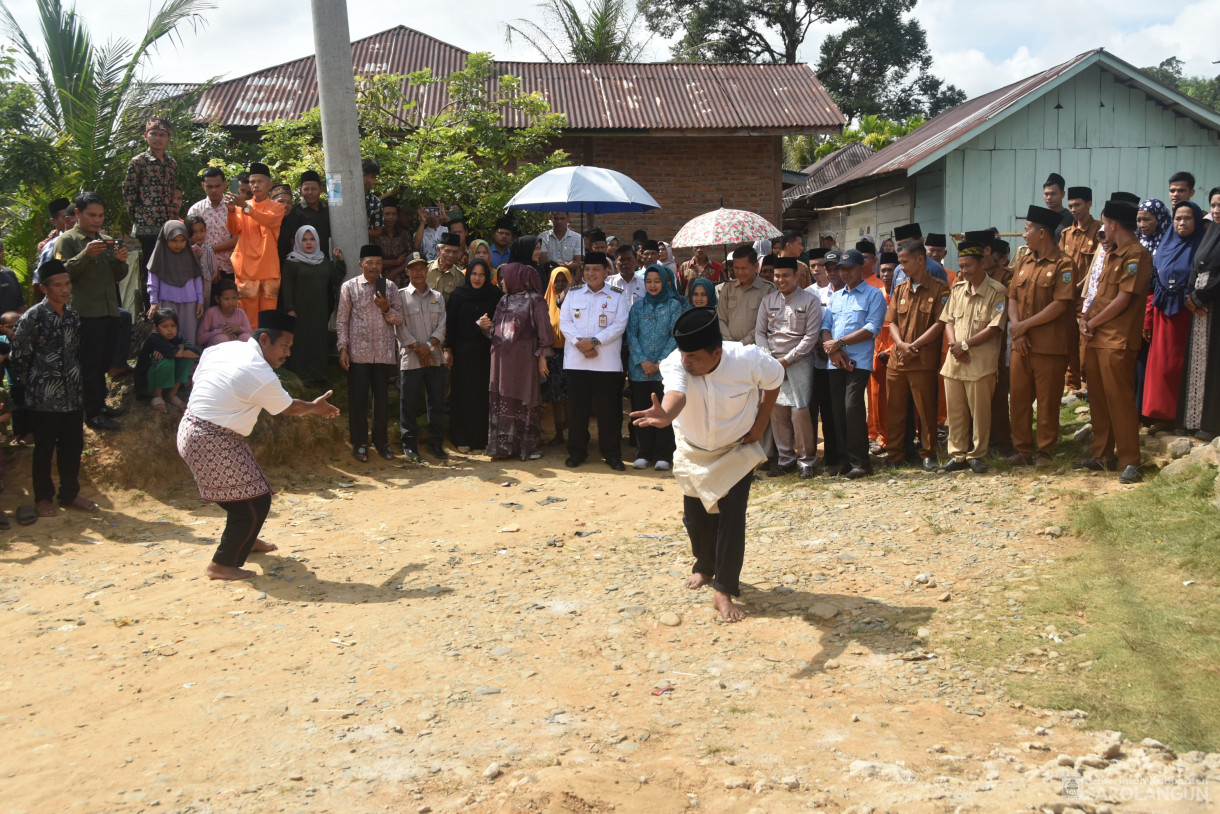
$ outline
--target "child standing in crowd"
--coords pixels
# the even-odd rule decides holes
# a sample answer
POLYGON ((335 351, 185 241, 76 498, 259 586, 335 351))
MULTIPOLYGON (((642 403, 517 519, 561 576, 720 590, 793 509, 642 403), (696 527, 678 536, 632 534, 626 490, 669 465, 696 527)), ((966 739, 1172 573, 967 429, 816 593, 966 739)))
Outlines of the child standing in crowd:
POLYGON ((219 262, 211 246, 206 243, 208 232, 206 221, 199 215, 188 216, 186 222, 189 233, 189 241, 192 252, 199 262, 202 273, 203 285, 203 303, 208 304, 212 302, 211 291, 212 287, 217 281, 219 277, 219 262))
MULTIPOLYGON (((8 356, 11 352, 11 343, 15 327, 21 315, 18 311, 9 311, 0 316, 0 343, 3 344, 5 359, 0 366, 0 385, 7 387, 8 403, 11 409, 4 412, 11 412, 12 429, 10 445, 32 444, 33 437, 27 423, 26 413, 22 405, 22 388, 14 375, 12 359, 8 356)), ((0 422, 1 425, 8 422, 0 422)))
POLYGON ((160 307, 152 315, 154 330, 145 340, 140 351, 135 372, 135 384, 137 396, 145 398, 151 395, 153 408, 162 413, 167 413, 166 401, 180 410, 185 410, 186 404, 177 396, 181 386, 189 382, 196 361, 200 355, 199 351, 185 340, 179 332, 178 315, 170 308, 160 307))
POLYGON ((203 316, 204 302, 203 272, 199 261, 194 252, 187 249, 189 239, 186 225, 180 221, 175 220, 164 223, 148 264, 149 319, 154 319, 159 307, 173 310, 182 333, 187 336, 196 336, 199 319, 203 316))
POLYGON ((246 341, 252 333, 248 318, 244 310, 239 307, 240 302, 236 284, 229 280, 222 280, 213 287, 213 304, 204 315, 196 335, 198 347, 204 348, 230 341, 246 341))

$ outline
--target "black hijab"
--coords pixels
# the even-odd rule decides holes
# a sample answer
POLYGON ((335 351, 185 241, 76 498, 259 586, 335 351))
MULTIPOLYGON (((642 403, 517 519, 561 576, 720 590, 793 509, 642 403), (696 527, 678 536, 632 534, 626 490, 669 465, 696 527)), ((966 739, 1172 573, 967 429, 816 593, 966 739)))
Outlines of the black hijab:
POLYGON ((510 248, 510 253, 509 262, 518 263, 535 267, 535 263, 533 256, 534 249, 538 242, 536 235, 525 235, 514 240, 510 248))
POLYGON ((450 300, 457 299, 461 302, 471 304, 476 310, 480 309, 489 314, 493 313, 496 306, 503 294, 500 288, 491 282, 493 273, 487 261, 481 258, 475 258, 465 270, 465 277, 461 285, 450 294, 450 300), (475 288, 471 283, 470 274, 478 266, 482 266, 485 276, 485 281, 481 287, 475 288))

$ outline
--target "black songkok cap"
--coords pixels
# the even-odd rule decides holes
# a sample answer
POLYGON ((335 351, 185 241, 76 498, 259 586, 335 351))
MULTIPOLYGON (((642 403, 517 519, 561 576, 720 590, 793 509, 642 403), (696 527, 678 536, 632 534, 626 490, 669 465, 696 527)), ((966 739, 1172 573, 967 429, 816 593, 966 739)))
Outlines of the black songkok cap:
POLYGON ((1114 203, 1114 201, 1128 203, 1138 207, 1142 200, 1136 194, 1125 192, 1113 192, 1109 200, 1114 203))
POLYGON ((1091 188, 1086 186, 1077 186, 1068 188, 1066 197, 1070 200, 1078 199, 1088 201, 1092 201, 1093 192, 1091 188))
POLYGON ((659 251, 659 242, 651 239, 645 239, 641 241, 641 251, 659 251))
POLYGON ((923 235, 920 225, 917 223, 913 223, 895 228, 894 233, 894 241, 901 242, 910 239, 921 239, 923 235))
POLYGON ((810 249, 808 253, 811 260, 822 259, 826 257, 829 250, 824 248, 818 247, 819 248, 810 249))
POLYGON ((645 230, 640 229, 633 232, 632 241, 635 242, 645 241, 648 240, 648 236, 645 230))
MULTIPOLYGON (((1062 215, 1050 209, 1034 205, 1029 205, 1026 216, 1023 219, 1045 228, 1052 231, 1062 223, 1062 215)), ((993 239, 987 239, 987 244, 991 243, 993 239)))
POLYGON ((957 244, 958 257, 973 257, 982 258, 984 253, 985 244, 964 240, 957 244))
POLYGON ((896 265, 900 262, 899 261, 897 253, 893 252, 883 252, 879 257, 879 265, 885 265, 889 264, 896 265))
POLYGON ((451 232, 446 232, 439 237, 438 245, 460 247, 461 245, 461 239, 458 234, 451 232))
POLYGON ((250 175, 262 175, 268 178, 271 178, 271 172, 269 168, 266 164, 259 162, 254 162, 249 165, 248 171, 250 175))
POLYGON ((506 215, 499 218, 495 223, 495 229, 505 229, 516 232, 516 225, 514 219, 510 216, 506 215))
POLYGON ((945 234, 933 233, 929 233, 925 239, 925 247, 946 248, 947 246, 947 237, 945 234))
POLYGON ((360 258, 363 259, 369 257, 383 257, 383 252, 380 245, 372 244, 365 244, 360 251, 360 258))
POLYGON ((607 267, 611 265, 609 258, 604 252, 588 252, 583 257, 583 261, 584 265, 595 264, 607 267))
POLYGON ((773 269, 781 266, 788 267, 778 263, 781 258, 774 254, 767 254, 760 259, 760 266, 765 267, 770 267, 773 269))
POLYGON ((672 334, 680 351, 693 352, 711 348, 723 342, 716 308, 690 308, 677 319, 672 330, 672 334))
POLYGON ((1060 190, 1064 190, 1066 187, 1065 179, 1060 174, 1052 172, 1044 183, 1042 187, 1051 186, 1057 186, 1060 190))
POLYGON ((276 310, 263 310, 258 313, 257 320, 257 328, 263 330, 295 332, 297 323, 297 318, 285 312, 276 310))
POLYGON ((876 246, 872 241, 862 240, 855 244, 855 250, 860 252, 863 254, 877 254, 876 246))
POLYGON ((39 284, 45 285, 50 278, 62 274, 68 274, 69 272, 63 262, 54 258, 50 258, 39 266, 37 270, 37 275, 39 284))
POLYGON ((307 170, 302 173, 299 183, 303 185, 306 182, 312 181, 321 184, 322 182, 319 173, 313 170, 307 170))
MULTIPOLYGON (((783 257, 776 257, 773 264, 776 269, 785 268, 794 270, 798 269, 798 262, 797 258, 783 257)), ((766 264, 764 258, 764 266, 766 264)))
POLYGON ((1136 204, 1125 201, 1111 199, 1105 206, 1103 210, 1103 216, 1119 223, 1131 231, 1135 231, 1138 210, 1136 204))

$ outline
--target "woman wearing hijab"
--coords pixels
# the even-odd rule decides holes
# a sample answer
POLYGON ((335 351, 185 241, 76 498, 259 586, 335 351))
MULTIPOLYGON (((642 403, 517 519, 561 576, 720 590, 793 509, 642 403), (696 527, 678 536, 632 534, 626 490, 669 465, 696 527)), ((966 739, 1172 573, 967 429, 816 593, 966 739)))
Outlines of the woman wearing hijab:
MULTIPOLYGON (((675 275, 667 266, 655 264, 646 269, 644 276, 646 296, 634 304, 630 310, 626 332, 628 350, 631 405, 633 411, 644 411, 651 408, 654 395, 658 400, 664 395, 659 364, 677 348, 672 329, 679 317, 689 307, 677 292, 675 275)), ((643 469, 654 462, 656 471, 670 470, 675 444, 672 427, 640 427, 636 428, 637 452, 634 468, 643 469)))
POLYGON ((1163 424, 1155 429, 1172 429, 1179 414, 1179 399, 1182 389, 1182 376, 1192 320, 1185 303, 1192 264, 1204 231, 1203 211, 1195 204, 1187 200, 1174 208, 1172 230, 1161 240, 1153 259, 1155 272, 1152 277, 1150 300, 1146 310, 1144 335, 1150 342, 1145 374, 1141 414, 1163 424))
MULTIPOLYGON (((1147 199, 1141 203, 1137 212, 1137 224, 1136 235, 1142 246, 1155 258, 1155 254, 1163 238, 1172 231, 1172 215, 1163 202, 1157 199, 1147 199)), ((1150 333, 1146 324, 1143 341, 1137 355, 1135 381, 1135 395, 1137 408, 1141 410, 1141 421, 1148 422, 1142 412, 1147 365, 1150 345, 1150 333)), ((1098 246, 1085 288, 1085 292, 1095 291, 1104 262, 1106 251, 1103 234, 1099 231, 1098 246)), ((1152 309, 1153 290, 1151 284, 1146 302, 1146 309, 1152 309)))
POLYGON ((486 395, 491 376, 491 342, 480 326, 480 320, 493 316, 503 293, 490 281, 493 273, 487 260, 474 256, 467 269, 464 283, 452 292, 446 305, 447 317, 444 349, 445 361, 451 370, 451 389, 450 439, 460 453, 467 454, 472 449, 486 449, 488 438, 489 403, 486 395))
POLYGON ((499 286, 498 274, 491 264, 491 247, 488 241, 481 239, 476 239, 470 244, 468 265, 477 259, 481 259, 485 261, 490 272, 490 284, 494 286, 499 286))
POLYGON ((292 252, 287 255, 281 269, 280 309, 298 318, 292 351, 284 366, 309 384, 325 384, 329 378, 328 362, 329 352, 329 321, 330 315, 329 292, 331 287, 342 282, 345 275, 342 252, 336 247, 333 260, 328 260, 320 245, 318 234, 313 226, 305 225, 296 230, 292 252))
POLYGON ((170 220, 162 226, 148 264, 147 292, 151 306, 146 316, 151 321, 159 308, 169 308, 177 315, 179 332, 182 336, 190 338, 196 335, 199 320, 203 315, 205 301, 203 273, 198 258, 188 249, 189 235, 185 224, 178 220, 170 220))
POLYGON ((540 381, 549 371, 547 361, 552 349, 553 337, 547 305, 540 290, 540 277, 536 268, 540 245, 535 235, 519 237, 512 245, 509 260, 499 270, 505 296, 499 301, 493 319, 481 318, 480 325, 492 342, 489 405, 489 435, 487 453, 493 459, 516 457, 522 460, 534 460, 541 457, 541 404, 540 381))
MULTIPOLYGON (((1193 313, 1183 381, 1182 414, 1181 423, 1188 429, 1197 431, 1196 438, 1208 441, 1220 433, 1220 376, 1209 370, 1209 365, 1220 359, 1220 321, 1213 313, 1220 300, 1220 224, 1213 223, 1206 231, 1195 253, 1189 280, 1186 307, 1193 313)), ((1214 213, 1220 194, 1220 186, 1209 192, 1209 202, 1214 213)))
POLYGON ((549 372, 541 383, 543 401, 551 405, 555 429, 555 436, 547 445, 562 446, 565 442, 564 433, 567 428, 567 394, 566 377, 563 367, 563 351, 565 340, 560 328, 561 305, 572 283, 572 276, 570 270, 562 265, 552 269, 549 283, 544 296, 549 314, 553 338, 553 352, 548 362, 549 372))
POLYGON ((715 284, 711 279, 704 277, 698 277, 690 281, 688 296, 692 307, 707 307, 716 308, 718 301, 715 284))

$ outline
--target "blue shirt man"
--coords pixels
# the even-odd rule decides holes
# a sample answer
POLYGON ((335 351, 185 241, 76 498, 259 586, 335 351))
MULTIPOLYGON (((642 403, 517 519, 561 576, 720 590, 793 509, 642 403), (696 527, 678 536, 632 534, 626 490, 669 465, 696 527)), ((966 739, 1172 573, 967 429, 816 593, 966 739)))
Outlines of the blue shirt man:
MULTIPOLYGON (((854 362, 857 370, 872 370, 876 338, 882 329, 887 308, 885 297, 880 289, 864 283, 861 276, 862 256, 855 249, 844 252, 837 265, 846 285, 832 295, 829 306, 823 311, 822 330, 829 332, 832 340, 839 341, 861 329, 869 331, 872 335, 869 339, 841 345, 841 349, 848 359, 854 362)), ((835 365, 833 355, 830 364, 831 369, 842 369, 835 365)))
MULTIPOLYGON (((894 240, 896 245, 900 245, 908 239, 916 239, 924 242, 924 237, 920 224, 912 223, 894 229, 894 240)), ((927 261, 927 269, 930 275, 948 284, 948 276, 942 264, 928 256, 927 261)), ((896 289, 897 285, 904 280, 908 279, 903 268, 900 264, 895 270, 891 290, 896 289)))

